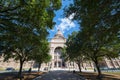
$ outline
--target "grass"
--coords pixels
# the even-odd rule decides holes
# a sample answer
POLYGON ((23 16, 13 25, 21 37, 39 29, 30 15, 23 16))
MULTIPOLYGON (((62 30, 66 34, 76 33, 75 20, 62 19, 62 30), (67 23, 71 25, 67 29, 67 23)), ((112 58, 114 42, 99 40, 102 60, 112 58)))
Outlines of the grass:
MULTIPOLYGON (((43 72, 33 72, 29 73, 23 73, 24 78, 21 80, 32 80, 37 77, 43 74, 43 72)), ((7 74, 8 73, 2 74, 4 73, 0 74, 1 76, 0 75, 0 80, 19 80, 19 78, 15 77, 15 73, 11 73, 7 74)))
POLYGON ((104 74, 109 74, 116 75, 120 75, 120 72, 104 72, 104 74))
POLYGON ((5 69, 4 68, 0 68, 0 71, 4 71, 5 69))
MULTIPOLYGON (((120 75, 119 77, 120 73, 120 72, 113 73, 109 72, 105 72, 107 73, 103 73, 102 75, 102 77, 103 75, 102 80, 120 80, 120 75)), ((88 79, 86 80, 99 80, 95 78, 97 77, 97 73, 93 72, 81 72, 83 73, 78 73, 81 75, 85 77, 86 78, 88 79)))
POLYGON ((88 70, 95 70, 92 68, 85 68, 88 70))

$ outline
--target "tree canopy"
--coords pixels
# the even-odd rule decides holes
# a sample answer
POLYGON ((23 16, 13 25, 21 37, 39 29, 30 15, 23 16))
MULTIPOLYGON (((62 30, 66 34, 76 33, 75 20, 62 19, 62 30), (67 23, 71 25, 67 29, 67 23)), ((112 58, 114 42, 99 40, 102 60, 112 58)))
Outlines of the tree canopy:
POLYGON ((26 31, 28 33, 34 34, 38 34, 42 32, 41 31, 45 32, 46 34, 46 29, 52 28, 55 23, 53 21, 53 17, 55 16, 54 11, 55 10, 59 9, 61 5, 61 1, 59 0, 56 3, 56 0, 40 0, 42 1, 36 0, 1 0, 0 3, 0 39, 1 37, 0 45, 1 43, 0 48, 1 53, 3 49, 7 49, 5 45, 5 44, 9 45, 8 41, 12 39, 13 39, 14 36, 16 36, 16 34, 19 34, 19 36, 25 38, 23 37, 27 37, 26 35, 26 31), (20 34, 20 29, 21 31, 23 28, 24 32, 21 32, 23 34, 20 34), (6 41, 8 42, 5 42, 6 41))
POLYGON ((20 61, 20 76, 21 74, 22 66, 25 60, 26 61, 31 60, 31 55, 36 52, 39 52, 39 50, 46 40, 46 38, 48 34, 47 29, 51 29, 54 26, 55 22, 53 22, 54 15, 55 17, 54 11, 59 9, 61 6, 61 0, 24 0, 1 0, 0 3, 0 39, 0 53, 4 53, 5 59, 13 58, 20 61))
POLYGON ((43 44, 38 47, 38 50, 35 51, 37 52, 34 51, 31 57, 32 57, 32 58, 35 62, 36 63, 38 64, 38 71, 40 71, 41 64, 44 63, 48 63, 51 59, 51 55, 49 53, 50 47, 49 49, 49 44, 47 40, 46 40, 41 43, 43 44))
MULTIPOLYGON (((82 47, 84 52, 87 57, 91 58, 91 59, 95 64, 97 68, 99 75, 101 74, 99 67, 99 59, 104 58, 102 57, 109 56, 114 55, 114 56, 118 55, 118 52, 115 51, 113 45, 115 45, 119 42, 115 40, 119 40, 120 24, 120 11, 119 6, 120 8, 120 4, 119 0, 96 0, 98 1, 92 0, 88 0, 90 1, 84 0, 74 0, 72 4, 67 8, 65 8, 65 16, 68 16, 74 13, 75 14, 73 20, 76 20, 80 25, 80 29, 82 30, 78 33, 81 33, 82 31, 82 35, 78 35, 79 39, 80 40, 77 40, 79 43, 82 39, 83 43, 83 45, 82 47), (112 48, 111 50, 109 49, 112 48), (115 53, 112 53, 113 52, 115 53)), ((81 45, 80 43, 78 44, 81 45)))

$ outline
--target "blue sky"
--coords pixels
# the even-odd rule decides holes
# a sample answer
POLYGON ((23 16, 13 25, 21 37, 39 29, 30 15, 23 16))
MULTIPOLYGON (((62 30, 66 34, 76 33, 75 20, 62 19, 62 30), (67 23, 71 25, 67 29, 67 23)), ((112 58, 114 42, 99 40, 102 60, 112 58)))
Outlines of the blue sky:
POLYGON ((73 18, 74 14, 71 15, 67 18, 63 16, 64 10, 63 12, 64 7, 70 6, 68 5, 72 3, 72 0, 62 0, 62 4, 61 9, 60 9, 57 11, 55 11, 56 16, 54 18, 54 22, 56 22, 56 24, 52 30, 49 30, 49 34, 50 33, 48 37, 49 38, 53 38, 53 37, 59 28, 61 30, 64 35, 65 38, 68 38, 66 37, 74 31, 78 31, 79 29, 79 24, 78 26, 77 22, 74 21, 74 22, 70 20, 73 18))

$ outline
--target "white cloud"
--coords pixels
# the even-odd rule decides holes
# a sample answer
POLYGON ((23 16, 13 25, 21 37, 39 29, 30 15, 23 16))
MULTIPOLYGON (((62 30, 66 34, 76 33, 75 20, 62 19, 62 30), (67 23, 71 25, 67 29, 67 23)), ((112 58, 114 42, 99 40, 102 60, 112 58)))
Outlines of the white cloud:
POLYGON ((62 22, 56 27, 60 29, 61 29, 64 34, 64 31, 67 30, 67 31, 72 28, 75 27, 75 23, 73 22, 72 21, 73 18, 75 14, 74 13, 67 18, 66 17, 64 18, 59 18, 58 20, 62 22))

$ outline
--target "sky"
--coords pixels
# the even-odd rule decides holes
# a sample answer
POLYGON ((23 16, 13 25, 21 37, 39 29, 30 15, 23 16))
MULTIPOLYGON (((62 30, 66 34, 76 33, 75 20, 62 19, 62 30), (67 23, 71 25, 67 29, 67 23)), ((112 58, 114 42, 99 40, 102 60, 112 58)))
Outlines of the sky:
POLYGON ((55 16, 53 21, 57 23, 56 24, 53 29, 49 30, 49 34, 50 33, 48 37, 49 38, 53 38, 58 29, 60 29, 62 32, 65 38, 67 38, 68 34, 69 35, 74 31, 78 31, 79 29, 79 24, 78 26, 77 22, 73 21, 70 20, 73 18, 74 14, 72 14, 68 17, 64 17, 63 14, 64 14, 64 10, 63 9, 68 6, 70 6, 68 5, 72 3, 72 0, 62 0, 62 4, 61 9, 60 9, 56 11, 55 12, 56 16, 55 16))

